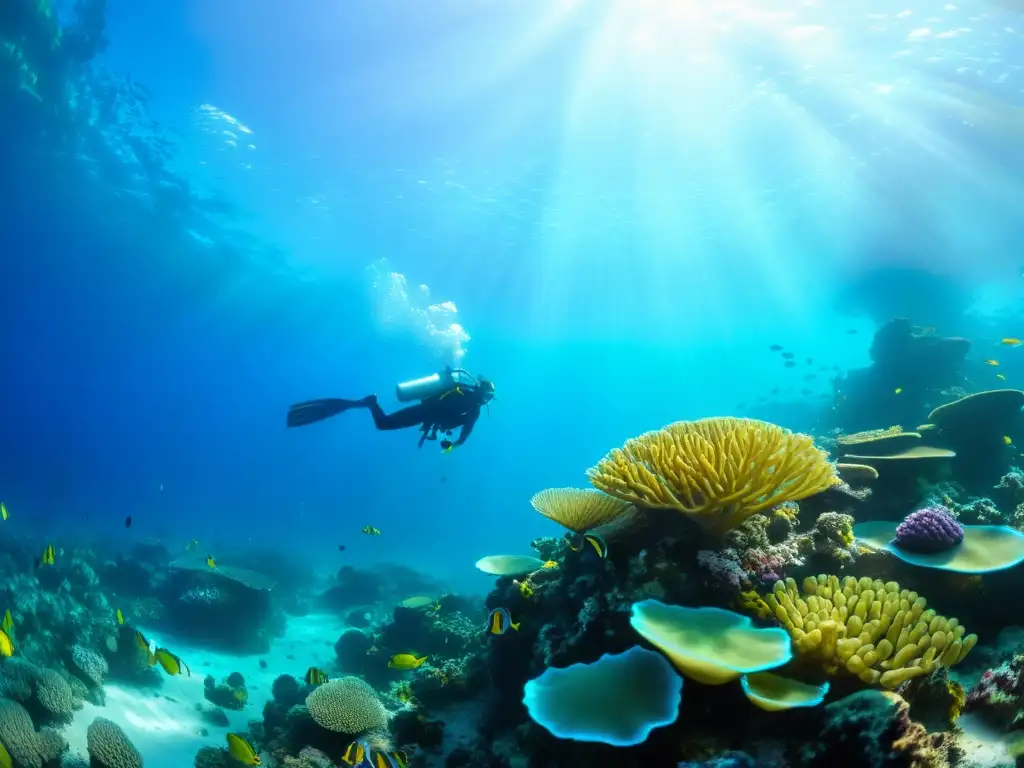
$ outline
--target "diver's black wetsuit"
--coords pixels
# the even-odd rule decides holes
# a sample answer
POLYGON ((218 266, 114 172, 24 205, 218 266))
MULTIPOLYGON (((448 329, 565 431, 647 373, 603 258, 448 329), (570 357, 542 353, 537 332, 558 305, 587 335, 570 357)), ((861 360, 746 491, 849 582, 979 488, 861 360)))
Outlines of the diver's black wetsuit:
POLYGON ((377 429, 382 430, 397 430, 419 425, 423 434, 419 442, 420 446, 439 431, 445 433, 457 428, 461 428, 458 437, 452 445, 461 445, 468 439, 480 415, 483 403, 475 390, 467 389, 459 391, 452 391, 425 399, 418 403, 388 414, 379 405, 375 396, 363 401, 370 411, 377 429))
MULTIPOLYGON (((449 390, 423 398, 417 403, 389 414, 382 410, 374 394, 360 400, 332 398, 317 399, 294 404, 289 408, 286 421, 287 427, 299 427, 314 423, 352 409, 363 408, 369 409, 378 430, 395 430, 419 426, 421 434, 419 445, 428 440, 436 440, 439 432, 445 436, 441 441, 441 447, 447 450, 464 443, 471 434, 483 407, 494 399, 494 384, 487 380, 481 379, 472 384, 453 383, 449 390), (447 438, 456 427, 461 429, 458 437, 454 442, 447 438)), ((446 373, 451 376, 449 368, 446 373)))

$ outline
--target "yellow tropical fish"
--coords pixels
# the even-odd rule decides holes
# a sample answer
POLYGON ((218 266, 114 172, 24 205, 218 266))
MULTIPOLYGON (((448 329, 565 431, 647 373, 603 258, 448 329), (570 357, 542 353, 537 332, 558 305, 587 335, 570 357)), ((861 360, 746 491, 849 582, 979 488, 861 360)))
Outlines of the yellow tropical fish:
POLYGON ((488 617, 488 633, 496 635, 503 635, 509 628, 518 631, 520 624, 512 622, 511 615, 507 609, 499 607, 492 610, 488 617))
POLYGON ((154 666, 157 662, 150 643, 144 636, 141 631, 136 630, 135 637, 137 646, 143 651, 150 666, 154 666))
POLYGON ((996 360, 992 359, 987 359, 983 361, 985 365, 994 366, 998 366, 999 364, 1000 363, 996 360))
POLYGON ((1022 343, 1021 339, 1012 337, 1001 339, 1001 344, 1014 347, 1021 345, 1022 343))
POLYGON ((386 752, 371 749, 369 764, 371 768, 407 768, 408 764, 405 752, 386 752))
MULTIPOLYGON (((0 517, 2 517, 2 520, 5 521, 8 519, 8 511, 4 502, 0 502, 0 517)), ((0 763, 0 766, 2 766, 2 763, 0 763)))
POLYGON ((213 569, 217 567, 215 559, 209 554, 206 559, 206 564, 209 568, 213 569))
POLYGON ((46 547, 40 560, 40 565, 53 565, 55 561, 55 551, 52 544, 46 547))
POLYGON ((1012 439, 1008 436, 1003 435, 1003 441, 1005 445, 1012 445, 1012 439))
POLYGON ((0 629, 0 656, 5 657, 9 657, 13 655, 14 651, 13 643, 8 633, 0 629))
POLYGON ((1002 381, 1006 381, 1006 376, 1000 373, 996 373, 996 378, 1002 381))
POLYGON ((343 763, 349 766, 363 766, 368 752, 368 746, 361 740, 356 740, 348 746, 341 758, 343 763))
POLYGON ((228 733, 226 737, 228 745, 228 752, 234 759, 243 765, 256 766, 261 766, 261 761, 254 748, 248 741, 238 734, 232 733, 228 733))
POLYGON ((174 676, 180 675, 183 669, 191 678, 190 668, 178 657, 165 648, 157 648, 153 653, 154 657, 167 674, 174 676))
POLYGON ((9 609, 7 609, 4 615, 2 624, 0 627, 3 631, 9 635, 13 634, 15 627, 13 619, 9 609))
POLYGON ((124 617, 122 611, 118 608, 115 613, 115 618, 118 625, 124 625, 124 617))
POLYGON ((0 768, 13 768, 13 761, 10 755, 4 746, 0 743, 0 768))
POLYGON ((315 686, 318 686, 329 681, 329 676, 317 667, 310 667, 307 671, 304 679, 307 684, 315 686))
POLYGON ((894 389, 894 394, 898 395, 902 393, 903 389, 902 387, 898 387, 894 389))
POLYGON ((362 529, 362 533, 367 535, 376 536, 381 535, 381 531, 374 527, 370 526, 366 526, 362 529))
POLYGON ((405 653, 401 654, 396 654, 392 656, 388 663, 388 668, 406 671, 416 669, 420 667, 427 660, 427 656, 417 658, 412 654, 405 653))

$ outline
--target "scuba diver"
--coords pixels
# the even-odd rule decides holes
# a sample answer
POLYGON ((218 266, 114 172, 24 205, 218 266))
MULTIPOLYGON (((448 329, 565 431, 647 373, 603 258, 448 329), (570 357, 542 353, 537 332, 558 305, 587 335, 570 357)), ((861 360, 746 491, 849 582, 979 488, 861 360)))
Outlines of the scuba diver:
POLYGON ((464 370, 446 367, 441 373, 398 384, 396 388, 397 399, 401 402, 420 401, 389 414, 379 406, 376 394, 358 400, 350 400, 331 398, 306 401, 290 406, 286 422, 288 427, 297 427, 323 420, 354 408, 368 408, 378 430, 395 430, 419 426, 421 434, 419 448, 427 440, 437 440, 439 432, 442 436, 439 446, 446 452, 464 443, 471 434, 482 409, 496 397, 494 383, 483 378, 477 379, 464 370), (460 428, 458 438, 452 441, 452 430, 460 428))

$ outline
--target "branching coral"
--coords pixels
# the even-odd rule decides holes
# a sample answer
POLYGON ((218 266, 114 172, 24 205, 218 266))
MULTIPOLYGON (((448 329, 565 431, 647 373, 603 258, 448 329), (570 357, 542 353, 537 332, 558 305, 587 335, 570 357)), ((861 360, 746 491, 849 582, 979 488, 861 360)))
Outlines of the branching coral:
POLYGON ((792 433, 776 425, 751 419, 712 418, 691 422, 678 422, 628 441, 621 449, 614 449, 587 473, 593 485, 600 490, 641 507, 675 509, 686 514, 713 533, 724 533, 758 512, 787 501, 796 501, 820 492, 840 482, 825 453, 814 446, 812 437, 792 433))
POLYGON ((531 504, 536 511, 577 534, 581 534, 613 521, 626 511, 630 506, 628 502, 591 489, 555 488, 542 491, 532 497, 531 504))
POLYGON ((846 577, 841 584, 837 576, 821 575, 805 579, 801 595, 793 579, 778 582, 765 600, 792 637, 799 658, 819 662, 827 674, 853 674, 865 682, 894 689, 907 680, 929 673, 937 666, 950 667, 963 659, 978 640, 976 635, 967 635, 957 619, 948 619, 927 608, 926 600, 892 582, 846 577))

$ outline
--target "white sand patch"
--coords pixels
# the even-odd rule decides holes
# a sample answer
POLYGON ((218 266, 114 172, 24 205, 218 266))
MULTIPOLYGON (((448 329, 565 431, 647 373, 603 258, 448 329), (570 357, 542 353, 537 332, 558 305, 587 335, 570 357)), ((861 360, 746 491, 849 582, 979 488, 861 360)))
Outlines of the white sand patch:
POLYGON ((974 715, 964 715, 957 719, 957 724, 964 730, 960 740, 961 746, 964 750, 966 759, 973 768, 1012 768, 1015 764, 1015 760, 1009 755, 1006 744, 1002 736, 974 715))
POLYGON ((301 679, 310 665, 333 670, 334 643, 344 628, 341 618, 331 615, 310 615, 288 620, 285 635, 274 640, 267 654, 240 657, 193 647, 168 635, 154 636, 142 628, 147 637, 177 654, 191 669, 192 677, 164 675, 164 684, 158 689, 140 690, 113 683, 106 685, 106 706, 100 707, 87 703, 63 731, 72 752, 86 756, 86 729, 95 717, 103 717, 119 724, 143 756, 147 768, 187 768, 193 765, 195 753, 203 746, 225 747, 225 734, 232 731, 246 731, 249 720, 261 720, 264 704, 272 697, 272 682, 280 675, 289 674, 301 679), (212 674, 219 684, 232 672, 240 672, 245 678, 249 696, 247 706, 242 711, 224 710, 229 722, 228 727, 218 727, 206 722, 196 708, 199 703, 205 709, 214 707, 204 699, 204 677, 212 674), (260 659, 266 661, 267 669, 260 668, 260 659))

